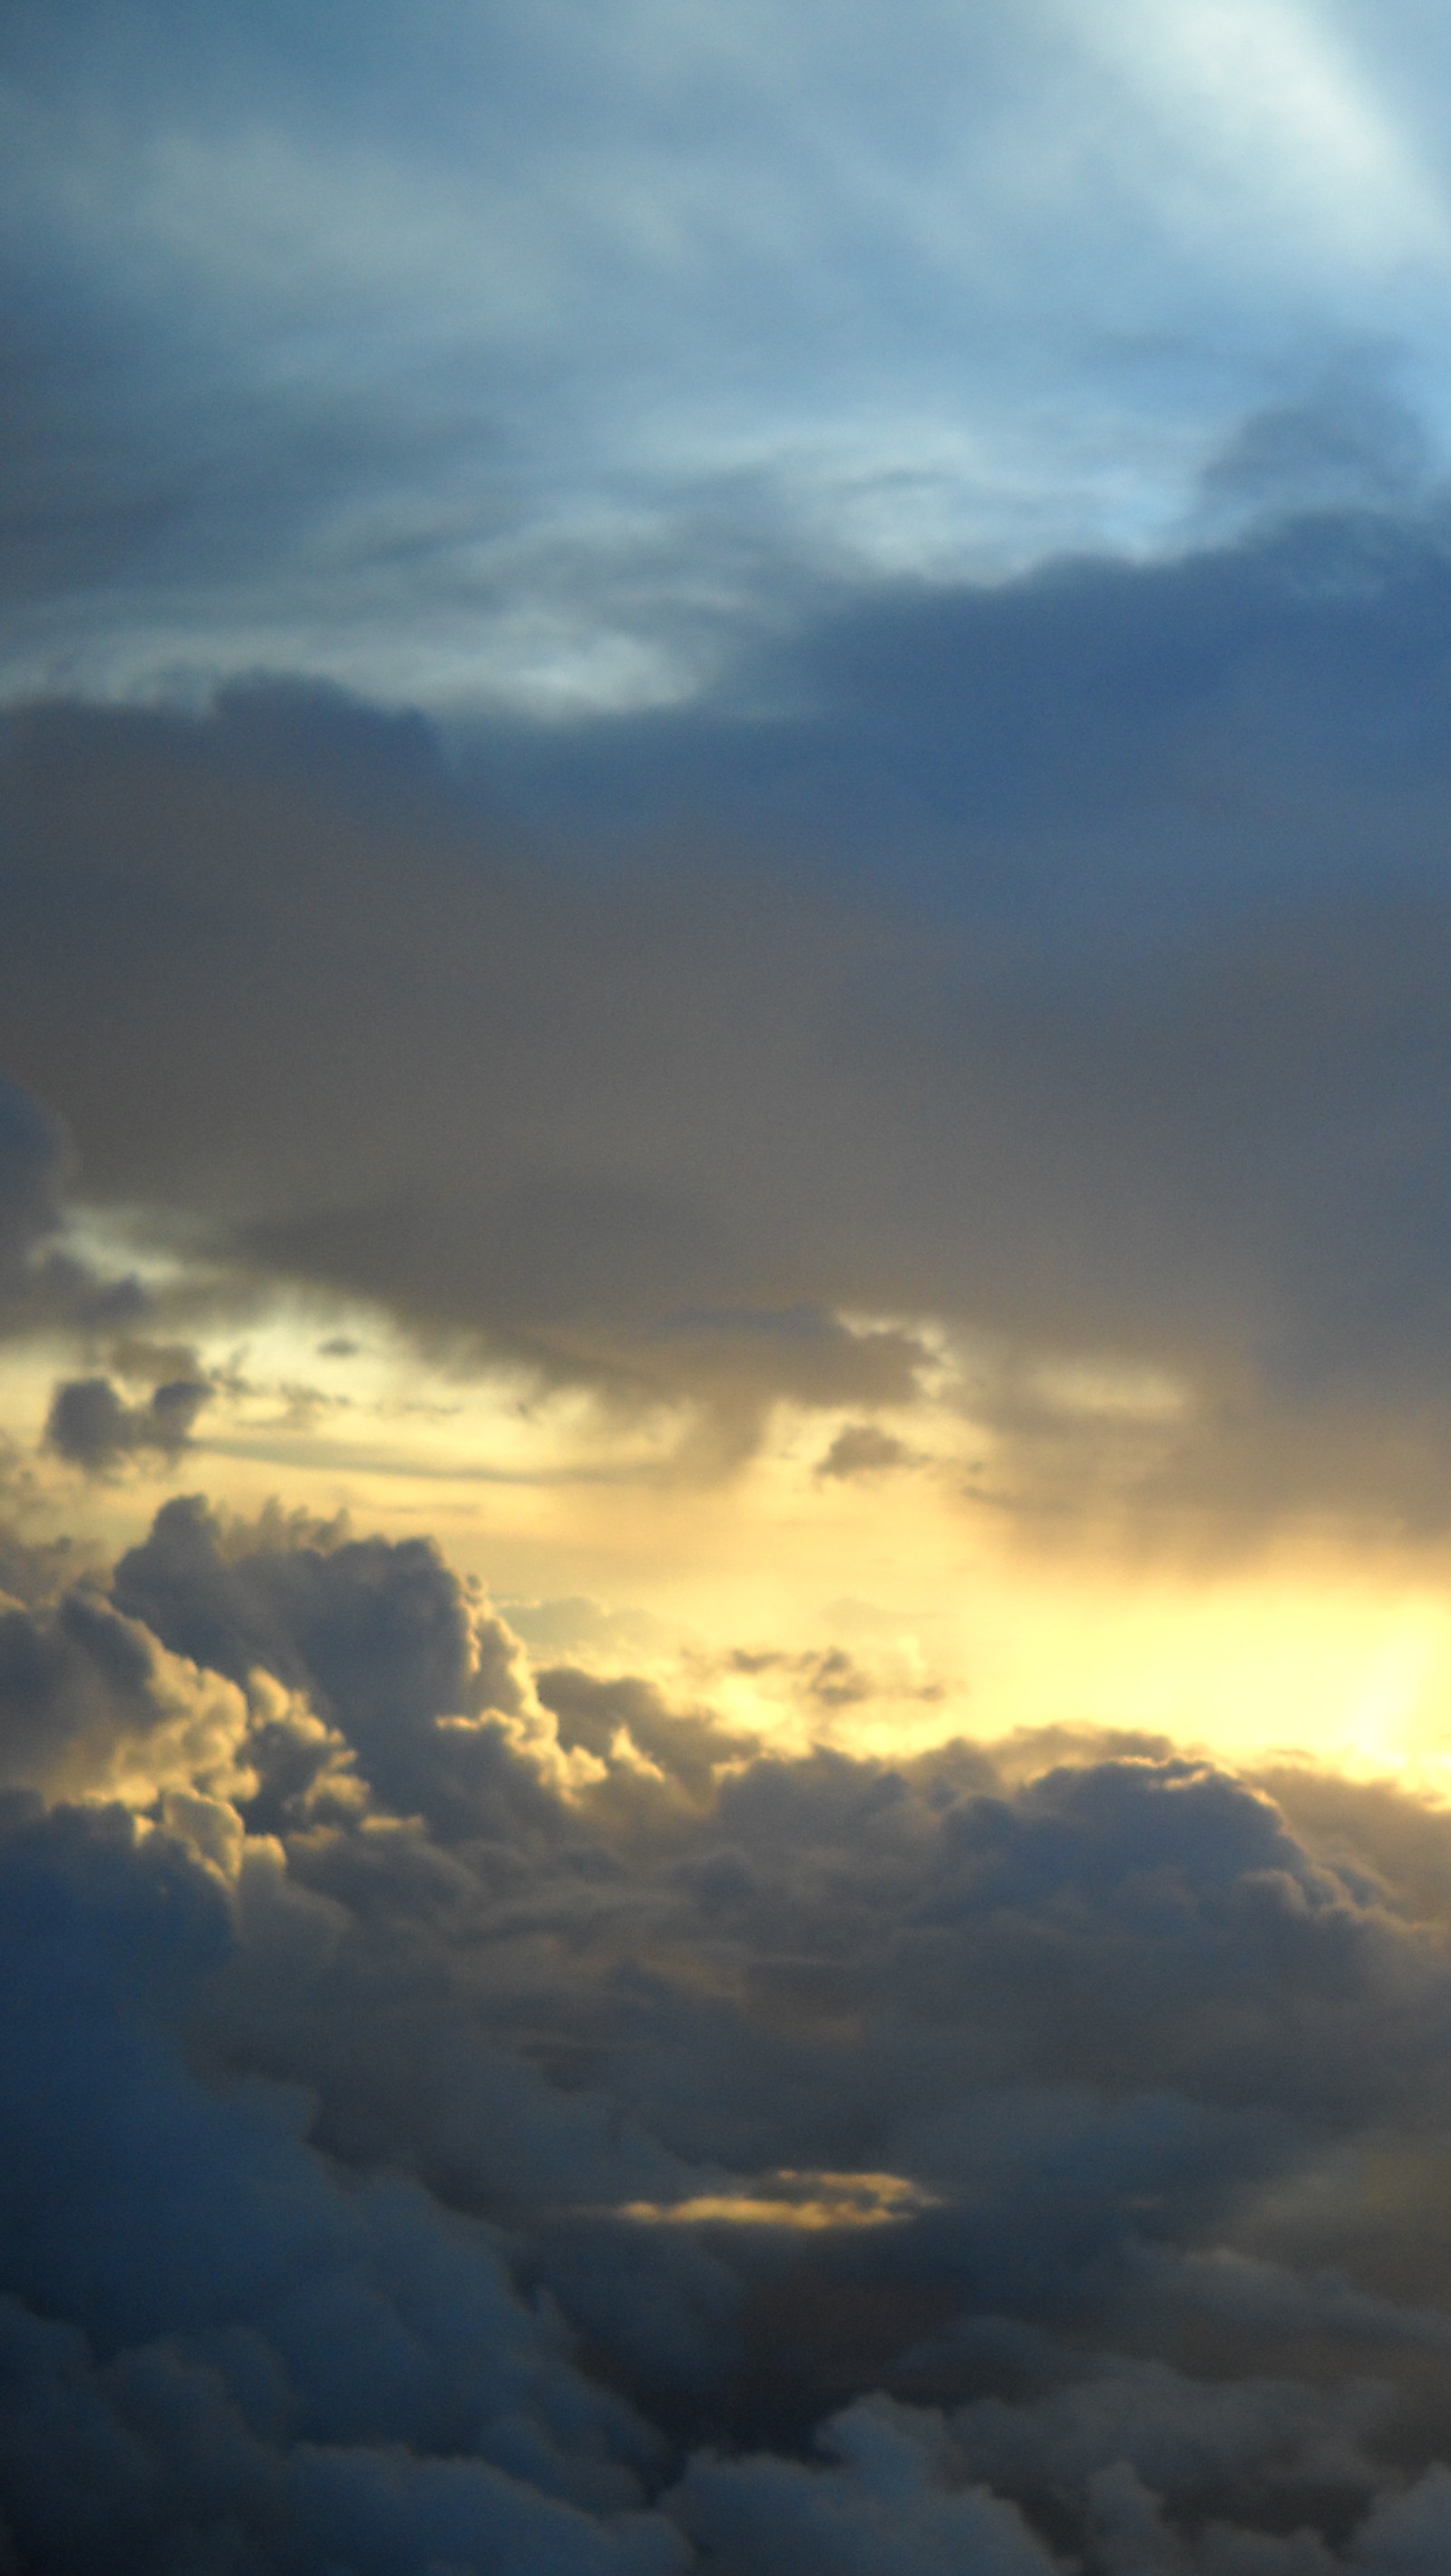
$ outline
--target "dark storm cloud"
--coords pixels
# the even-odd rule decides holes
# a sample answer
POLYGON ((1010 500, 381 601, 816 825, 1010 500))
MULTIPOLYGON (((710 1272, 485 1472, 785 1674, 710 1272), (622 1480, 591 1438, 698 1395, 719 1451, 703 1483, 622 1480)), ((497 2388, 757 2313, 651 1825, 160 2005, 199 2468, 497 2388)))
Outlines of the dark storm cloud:
POLYGON ((834 869, 846 858, 870 880, 886 874, 970 923, 1074 959, 1087 942, 1120 957, 1147 942, 1364 883, 1378 860, 1398 881, 1439 886, 1436 801, 1445 766, 1440 648, 1451 590, 1444 493, 1413 509, 1306 509, 1290 474, 1261 526, 1237 542, 1199 545, 1158 563, 1069 558, 1008 584, 879 584, 848 589, 770 648, 746 653, 713 703, 572 727, 460 729, 487 778, 503 777, 540 820, 574 825, 585 838, 688 827, 701 815, 768 849, 785 843, 834 869))
POLYGON ((187 1446, 191 1430, 212 1392, 206 1382, 193 1379, 171 1380, 157 1387, 145 1403, 129 1405, 109 1378, 97 1377, 64 1382, 55 1390, 47 1421, 45 1441, 58 1455, 92 1473, 101 1473, 138 1451, 152 1451, 173 1459, 187 1446))
POLYGON ((777 1398, 852 1411, 910 1402, 931 1373, 914 1326, 861 1319, 937 1316, 979 1337, 967 1405, 995 1442, 982 1494, 1044 1528, 1067 1512, 1233 1531, 1303 1508, 1443 1527, 1451 1436, 1445 1405, 1450 926, 1441 864, 1448 555, 1432 521, 1366 513, 1303 522, 1157 568, 1080 564, 997 589, 878 597, 805 632, 759 679, 778 711, 494 736, 492 819, 417 717, 376 714, 333 693, 260 686, 226 695, 207 719, 55 705, 11 720, 0 972, 12 1069, 69 1121, 89 1196, 168 1212, 243 1278, 290 1277, 377 1299, 455 1361, 505 1354, 634 1409, 690 1401, 702 1426, 681 1460, 709 1473, 739 1458, 777 1398), (1178 1406, 1074 1396, 1044 1360, 1167 1370, 1178 1406))
POLYGON ((1074 1765, 953 1745, 909 1763, 756 1757, 704 1707, 677 1715, 640 1680, 531 1669, 505 1628, 420 1542, 359 1541, 305 1520, 230 1524, 177 1501, 113 1578, 6 1619, 0 1677, 8 1800, 0 1833, 6 2158, 0 2164, 0 2503, 19 2562, 43 2575, 224 2563, 260 2576, 337 2562, 377 2576, 474 2569, 945 2576, 1401 2576, 1445 2559, 1451 2246, 1444 2224, 1451 1917, 1423 1867, 1446 1819, 1403 1796, 1293 1775, 1306 1827, 1259 1791, 1204 1764, 1078 1744, 1074 1765))

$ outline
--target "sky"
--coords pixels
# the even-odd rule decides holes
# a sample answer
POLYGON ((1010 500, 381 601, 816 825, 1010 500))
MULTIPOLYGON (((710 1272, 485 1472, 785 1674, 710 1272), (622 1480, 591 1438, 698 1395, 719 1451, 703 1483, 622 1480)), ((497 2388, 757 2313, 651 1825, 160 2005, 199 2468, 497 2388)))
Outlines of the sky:
POLYGON ((350 0, 9 0, 0 68, 0 1913, 15 1980, 0 1995, 0 2566, 66 2576, 1238 2576, 1417 2576, 1451 2562, 1451 2245, 1443 2222, 1451 1955, 1451 34, 1425 0, 858 0, 350 0))

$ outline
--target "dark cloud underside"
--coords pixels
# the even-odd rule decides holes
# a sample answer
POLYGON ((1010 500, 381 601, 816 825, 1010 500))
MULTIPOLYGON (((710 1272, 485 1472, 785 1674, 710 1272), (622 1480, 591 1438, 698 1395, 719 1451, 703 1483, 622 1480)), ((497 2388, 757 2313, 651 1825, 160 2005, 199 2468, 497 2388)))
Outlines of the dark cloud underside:
POLYGON ((488 820, 421 723, 293 688, 234 692, 205 720, 57 705, 12 720, 0 972, 12 1070, 70 1124, 87 1194, 177 1217, 238 1272, 376 1297, 417 1330, 609 1388, 626 1404, 687 1397, 712 1411, 733 1457, 776 1395, 850 1410, 911 1400, 922 1379, 912 1318, 943 1317, 999 1352, 979 1392, 1009 1461, 998 1489, 1026 1513, 1060 1510, 1070 1490, 1233 1526, 1316 1504, 1433 1529, 1445 1516, 1447 993, 1451 930, 1442 881, 1444 552, 1428 522, 1329 518, 1164 569, 1077 568, 993 593, 907 597, 831 621, 774 666, 775 697, 814 696, 807 714, 550 735, 554 843, 500 818, 525 795, 523 736, 492 746, 506 789, 488 820), (1011 1355, 1075 1354, 1180 1373, 1188 1407, 1171 1433, 1069 1420, 1011 1355), (679 795, 668 836, 619 827, 645 771, 679 795), (582 851, 564 783, 578 760, 600 837, 582 851), (905 1330, 844 1327, 842 1313, 906 1318, 905 1330), (695 828, 728 819, 736 855, 695 828))

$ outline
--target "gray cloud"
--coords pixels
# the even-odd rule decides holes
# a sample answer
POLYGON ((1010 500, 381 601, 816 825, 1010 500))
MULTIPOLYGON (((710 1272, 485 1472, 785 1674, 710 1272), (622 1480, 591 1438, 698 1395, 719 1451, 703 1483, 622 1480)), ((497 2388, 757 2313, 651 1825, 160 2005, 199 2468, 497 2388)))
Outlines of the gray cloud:
POLYGON ((15 1083, 0 1073, 0 1335, 16 1337, 57 1328, 88 1335, 133 1326, 145 1316, 148 1301, 137 1279, 102 1276, 59 1243, 64 1217, 64 1190, 71 1159, 59 1121, 15 1083))
POLYGON ((1307 1821, 1207 1764, 1098 1745, 944 1749, 906 1764, 755 1755, 703 1705, 677 1714, 639 1679, 543 1671, 423 1543, 362 1540, 306 1519, 230 1523, 177 1500, 112 1578, 5 1617, 0 1683, 7 1803, 0 1828, 6 2158, 0 2178, 0 2503, 23 2563, 70 2576, 106 2545, 121 2568, 222 2545, 261 2576, 335 2557, 385 2576, 451 2563, 573 2570, 1061 2571, 1110 2576, 1401 2576, 1444 2546, 1451 2243, 1442 2223, 1450 1912, 1422 1862, 1445 1822, 1404 1795, 1287 1774, 1307 1821))
POLYGON ((23 1278, 35 1251, 59 1225, 58 1186, 65 1156, 57 1124, 11 1082, 0 1088, 0 1257, 8 1286, 23 1278))
POLYGON ((1380 508, 1414 497, 1430 478, 1431 456, 1419 423, 1405 405, 1391 398, 1379 378, 1373 353, 1358 364, 1342 362, 1325 383, 1301 400, 1273 405, 1246 418, 1203 474, 1203 495, 1209 510, 1241 519, 1245 509, 1270 518, 1311 509, 1380 508))
POLYGON ((872 1475, 914 1463, 916 1455, 908 1444, 872 1423, 847 1425, 835 1438, 818 1463, 816 1473, 823 1478, 845 1480, 872 1475))
POLYGON ((1075 567, 994 592, 899 596, 830 620, 776 662, 774 696, 814 690, 815 711, 787 717, 558 730, 548 748, 557 781, 579 773, 610 855, 569 855, 565 789, 553 791, 554 848, 481 811, 421 724, 290 687, 233 692, 205 719, 57 706, 13 720, 6 784, 14 856, 0 885, 11 1063, 75 1132, 87 1194, 180 1220, 245 1295, 282 1277, 378 1298, 453 1366, 508 1358, 632 1408, 693 1407, 678 1466, 720 1473, 749 1450, 776 1399, 861 1412, 914 1400, 928 1357, 911 1318, 939 1316, 982 1348, 968 1403, 993 1438, 981 1494, 1041 1530, 1085 1517, 1200 1545, 1306 1510, 1428 1533, 1447 1525, 1443 1170, 1450 926, 1439 881, 1441 541, 1430 522, 1362 517, 1304 523, 1164 568, 1075 567), (651 856, 632 762, 672 779, 679 806, 775 839, 793 863, 651 856), (1040 1362, 1065 1359, 1177 1379, 1177 1410, 1083 1400, 1040 1362), (850 858, 895 815, 908 840, 897 892, 850 858), (846 835, 831 868, 802 859, 802 793, 821 836, 846 835))
MULTIPOLYGON (((788 1404, 823 1486, 917 1463, 911 1407, 962 1408, 967 1492, 1045 1543, 1086 1523, 1144 1546, 1234 1546, 1299 1512, 1411 1540, 1449 1528, 1447 508, 1431 438, 1444 262, 1437 32, 1405 8, 1228 12, 1229 78, 1174 12, 867 10, 671 11, 358 6, 13 0, 0 39, 9 366, 0 412, 6 700, 0 798, 0 1334, 62 1344, 43 1474, 180 1460, 210 1384, 306 1428, 327 1396, 200 1366, 198 1338, 298 1290, 321 1359, 400 1328, 444 1370, 519 1372, 676 1441, 659 1477, 728 1475, 788 1404), (148 1232, 163 1286, 104 1276, 72 1251, 73 1203, 148 1232), (378 690, 242 679, 269 662, 378 690)), ((121 1557, 0 1532, 0 2564, 46 2576, 1175 2576, 1417 2576, 1451 2562, 1450 1822, 1432 1802, 1283 1763, 1238 1775, 1146 1735, 1059 1728, 902 1761, 771 1754, 730 1722, 730 1680, 763 1675, 808 1737, 881 1692, 862 1605, 841 1605, 842 1643, 688 1656, 688 1706, 631 1669, 628 1627, 580 1602, 534 1605, 527 1640, 436 1549, 273 1508, 247 1523, 180 1495, 121 1557)))
POLYGON ((145 1403, 128 1404, 110 1379, 102 1376, 68 1381, 58 1386, 52 1400, 45 1433, 47 1445, 63 1458, 91 1473, 102 1473, 136 1451, 152 1451, 173 1459, 188 1445, 189 1436, 212 1391, 206 1381, 186 1377, 159 1384, 145 1403))

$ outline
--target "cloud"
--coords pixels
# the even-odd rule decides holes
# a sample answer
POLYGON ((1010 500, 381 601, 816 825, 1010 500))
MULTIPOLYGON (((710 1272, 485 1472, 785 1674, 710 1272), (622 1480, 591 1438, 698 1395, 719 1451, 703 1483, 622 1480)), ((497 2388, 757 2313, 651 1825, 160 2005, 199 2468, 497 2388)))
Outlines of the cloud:
POLYGON ((985 2576, 1052 2576, 1056 2561, 1010 2506, 974 2488, 948 2492, 934 2482, 921 2448, 899 2432, 890 2407, 864 2408, 837 2417, 822 2445, 843 2465, 835 2475, 790 2460, 695 2461, 672 2500, 686 2527, 708 2550, 708 2562, 733 2571, 809 2571, 809 2576, 831 2576, 846 2568, 868 2576, 903 2576, 911 2569, 982 2569, 985 2576))
POLYGON ((203 1406, 273 1405, 280 1442, 400 1363, 492 1385, 520 1454, 574 1441, 561 1477, 634 1478, 664 1521, 730 1476, 822 1553, 875 1502, 900 1514, 906 1598, 913 1509, 996 1516, 1013 1539, 1226 1550, 1305 1524, 1413 1545, 1451 1530, 1446 646, 1444 39, 1401 1, 1176 0, 1098 8, 825 10, 423 6, 311 9, 15 4, 0 31, 0 213, 16 359, 0 418, 7 631, 0 797, 0 1328, 18 1384, 55 1383, 42 1453, 0 1460, 21 1524, 0 1547, 0 2561, 45 2576, 463 2576, 1409 2576, 1451 2552, 1448 1814, 1430 1797, 1276 1761, 1234 1771, 1142 1731, 1056 1727, 894 1761, 842 1752, 839 1733, 932 1693, 889 1619, 847 1604, 818 1637, 683 1650, 576 1597, 506 1615, 427 1538, 177 1494, 117 1555, 32 1533, 36 1492, 184 1460, 203 1406), (145 1287, 83 1246, 144 1245, 145 1287), (739 1717, 756 1693, 790 1722, 763 1742, 739 1717), (242 1326, 332 1368, 232 1348, 242 1326))
POLYGON ((517 1826, 511 1801, 546 1819, 534 1772, 513 1748, 531 1744, 542 1760, 553 1737, 521 1648, 501 1621, 465 1597, 430 1541, 351 1540, 329 1525, 262 1523, 250 1548, 245 1531, 231 1541, 197 1496, 164 1505, 146 1542, 123 1555, 116 1568, 116 1600, 131 1615, 145 1620, 173 1649, 245 1683, 258 1668, 303 1691, 327 1719, 346 1711, 346 1734, 373 1786, 396 1813, 424 1813, 441 1832, 479 1830, 496 1807, 505 1831, 517 1826))
POLYGON ((56 1388, 47 1421, 46 1442, 59 1456, 95 1475, 138 1450, 151 1450, 173 1459, 188 1445, 190 1432, 213 1392, 207 1382, 186 1377, 161 1383, 144 1404, 128 1404, 108 1377, 68 1380, 56 1388))
POLYGON ((597 710, 675 704, 715 686, 741 646, 845 578, 1014 570, 1092 545, 1173 547, 1201 465, 1245 419, 1294 402, 1344 355, 1404 376, 1426 418, 1438 417, 1447 155, 1437 32, 1420 11, 1216 6, 1081 8, 868 10, 844 53, 825 13, 759 0, 731 34, 639 1, 586 30, 569 8, 433 11, 404 38, 395 9, 369 7, 344 68, 324 9, 177 12, 147 0, 119 39, 94 9, 54 26, 11 13, 0 58, 6 149, 4 231, 17 357, 5 422, 11 695, 69 679, 101 697, 281 664, 399 697, 597 710))
MULTIPOLYGON (((447 1367, 514 1366, 649 1429, 659 1472, 719 1476, 752 1452, 780 1405, 841 1411, 885 1440, 871 1409, 947 1400, 972 1493, 1042 1534, 1084 1522, 1180 1544, 1240 1543, 1288 1515, 1433 1534, 1447 1524, 1440 1148, 1447 1074, 1438 656, 1448 577, 1435 522, 1359 515, 1278 527, 1167 566, 1078 565, 995 590, 903 591, 838 612, 774 653, 772 692, 808 711, 556 730, 547 755, 613 847, 587 871, 567 848, 566 790, 554 790, 552 845, 485 816, 424 725, 290 687, 233 692, 206 718, 58 706, 14 719, 6 785, 15 857, 0 890, 16 972, 3 987, 13 1066, 69 1122, 92 1203, 143 1209, 209 1267, 172 1287, 163 1326, 179 1335, 286 1282, 380 1304, 447 1367), (678 803, 782 848, 841 834, 832 869, 639 856, 664 819, 638 786, 649 771, 678 803), (864 859, 890 833, 894 889, 864 859), (944 1331, 960 1377, 944 1398, 944 1331)), ((521 803, 541 748, 518 733, 493 739, 521 803)))
POLYGON ((60 1122, 18 1085, 0 1073, 0 1336, 17 1337, 59 1327, 85 1332, 129 1326, 144 1316, 147 1299, 135 1278, 105 1278, 58 1241, 64 1226, 64 1187, 71 1159, 60 1122))
POLYGON ((601 1678, 567 1665, 541 1668, 536 1679, 539 1700, 554 1716, 562 1744, 583 1747, 596 1757, 628 1758, 631 1747, 643 1769, 677 1785, 686 1795, 709 1796, 720 1771, 755 1750, 756 1738, 721 1722, 708 1708, 690 1712, 669 1705, 657 1687, 633 1676, 601 1678))
POLYGON ((0 1658, 3 1662, 4 1725, 0 1764, 7 1787, 36 1789, 50 1795, 139 1797, 143 1806, 170 1790, 226 1799, 255 1787, 243 1750, 250 1715, 242 1693, 213 1673, 203 1675, 164 1652, 151 1633, 121 1617, 104 1596, 85 1584, 66 1590, 58 1603, 27 1609, 12 1601, 0 1615, 0 1658))
POLYGON ((1436 179, 1402 126, 1382 108, 1369 64, 1328 12, 1274 1, 1252 9, 1239 0, 1174 0, 1161 12, 1129 2, 1106 16, 1088 15, 1089 36, 1115 61, 1184 166, 1178 189, 1164 189, 1172 215, 1196 230, 1226 227, 1242 239, 1274 206, 1281 228, 1312 246, 1312 255, 1377 266, 1442 248, 1446 213, 1436 179))
POLYGON ((628 2510, 639 2490, 624 2458, 648 2438, 619 2405, 572 2375, 560 2334, 513 2295, 496 2241, 396 2183, 348 2191, 300 2141, 296 2106, 265 2088, 227 2100, 201 2090, 180 2064, 156 1998, 194 1978, 228 1941, 219 1891, 162 1840, 135 1842, 104 1818, 30 1830, 10 1845, 4 1895, 19 1983, 12 2036, 43 2036, 49 2089, 13 2092, 3 2226, 11 2257, 7 2502, 27 2554, 47 2565, 77 2565, 102 2539, 138 2564, 186 2528, 240 2533, 258 2566, 344 2549, 376 2569, 417 2569, 462 2545, 529 2566, 667 2568, 683 2554, 628 2510), (109 2063, 98 2085, 85 2062, 104 2033, 109 2063), (604 2433, 620 2465, 590 2460, 591 2432, 604 2433))
POLYGON ((1449 1909, 1422 1861, 1445 1821, 1403 1794, 1286 1774, 1306 1820, 1209 1764, 1091 1745, 949 1746, 906 1764, 754 1752, 704 1706, 677 1714, 638 1677, 542 1672, 431 1549, 272 1514, 249 1526, 175 1499, 113 1574, 2 1622, 5 2167, 0 2177, 0 2506, 24 2563, 67 2576, 105 2544, 122 2567, 228 2541, 263 2576, 328 2555, 392 2576, 448 2561, 576 2570, 979 2568, 1036 2576, 1087 2562, 1111 2576, 1388 2576, 1442 2545, 1451 2254, 1442 2226, 1449 1909))
POLYGON ((1430 459, 1417 420, 1376 381, 1374 371, 1346 366, 1304 400, 1274 405, 1243 420, 1221 454, 1209 462, 1203 477, 1203 497, 1211 515, 1228 513, 1232 523, 1248 512, 1267 520, 1308 511, 1403 506, 1428 484, 1430 459))
POLYGON ((873 1423, 847 1425, 835 1438, 818 1463, 816 1472, 821 1478, 847 1480, 872 1475, 915 1463, 915 1454, 907 1444, 873 1423))
POLYGON ((932 2200, 901 2176, 878 2174, 801 2173, 789 2170, 760 2177, 758 2189, 704 2194, 672 2202, 627 2203, 620 2215, 638 2224, 694 2226, 721 2224, 820 2230, 895 2224, 932 2200))
POLYGON ((584 1594, 542 1600, 506 1599, 499 1605, 510 1626, 534 1652, 589 1653, 593 1650, 647 1656, 652 1649, 665 1649, 676 1643, 672 1630, 663 1622, 638 1609, 609 1609, 584 1594))
POLYGON ((0 1094, 0 1255, 10 1279, 22 1272, 34 1251, 59 1225, 56 1195, 64 1152, 57 1125, 13 1083, 6 1082, 0 1094))

